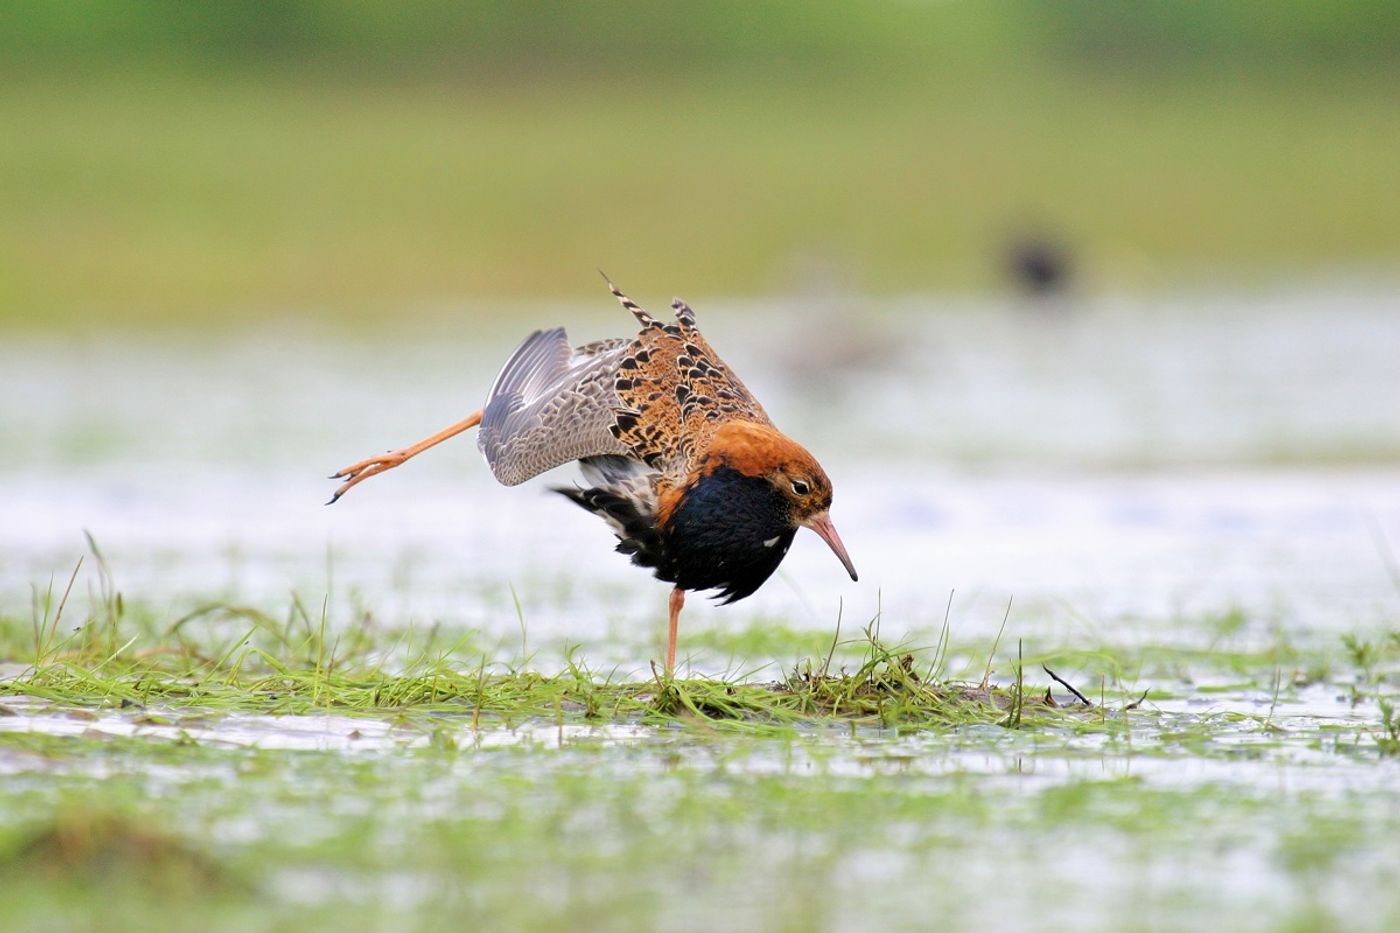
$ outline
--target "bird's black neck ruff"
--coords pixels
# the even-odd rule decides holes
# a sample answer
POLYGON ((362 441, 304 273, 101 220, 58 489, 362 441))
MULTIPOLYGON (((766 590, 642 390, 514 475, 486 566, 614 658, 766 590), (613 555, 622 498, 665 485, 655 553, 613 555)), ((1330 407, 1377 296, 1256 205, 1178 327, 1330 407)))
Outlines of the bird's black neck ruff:
POLYGON ((665 526, 659 526, 652 515, 644 514, 633 501, 606 489, 558 489, 575 503, 610 520, 621 539, 617 550, 630 556, 634 564, 655 569, 655 577, 686 590, 719 590, 714 596, 726 604, 749 596, 771 576, 787 553, 797 530, 792 523, 790 504, 768 480, 743 474, 729 467, 720 467, 687 490, 665 526))

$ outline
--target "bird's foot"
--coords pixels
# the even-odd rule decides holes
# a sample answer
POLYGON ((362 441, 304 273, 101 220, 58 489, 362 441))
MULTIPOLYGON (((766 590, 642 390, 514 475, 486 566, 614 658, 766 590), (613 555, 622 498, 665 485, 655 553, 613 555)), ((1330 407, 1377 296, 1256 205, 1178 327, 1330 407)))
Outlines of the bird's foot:
POLYGON ((333 504, 354 486, 368 478, 398 466, 413 455, 408 447, 381 455, 361 460, 332 474, 329 478, 334 480, 338 479, 346 481, 334 492, 327 504, 333 504))
POLYGON ((346 480, 335 492, 327 504, 333 504, 350 489, 363 480, 398 466, 412 457, 481 423, 483 410, 477 410, 462 420, 412 445, 355 463, 333 474, 330 479, 341 479, 346 480))

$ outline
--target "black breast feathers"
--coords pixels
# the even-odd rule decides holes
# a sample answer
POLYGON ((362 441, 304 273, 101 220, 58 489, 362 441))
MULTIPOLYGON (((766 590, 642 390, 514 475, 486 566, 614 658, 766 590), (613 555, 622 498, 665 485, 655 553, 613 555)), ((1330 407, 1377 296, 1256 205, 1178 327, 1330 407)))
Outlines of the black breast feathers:
POLYGON ((606 489, 558 489, 573 502, 607 519, 620 539, 617 550, 631 556, 633 564, 654 568, 656 577, 686 590, 719 590, 714 596, 727 604, 749 596, 770 577, 787 554, 796 532, 788 502, 767 478, 747 476, 732 468, 722 467, 700 479, 687 490, 663 527, 626 497, 606 489))

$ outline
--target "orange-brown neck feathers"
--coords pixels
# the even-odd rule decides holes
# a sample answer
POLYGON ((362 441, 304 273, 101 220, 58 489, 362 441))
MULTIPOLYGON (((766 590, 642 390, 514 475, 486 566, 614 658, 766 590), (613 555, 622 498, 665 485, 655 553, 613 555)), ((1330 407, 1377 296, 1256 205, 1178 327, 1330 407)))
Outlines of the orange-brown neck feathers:
POLYGON ((767 424, 731 420, 719 427, 709 440, 696 470, 681 484, 660 492, 657 516, 662 527, 668 524, 690 492, 720 480, 731 483, 736 476, 766 481, 785 504, 783 509, 789 517, 793 528, 830 508, 832 497, 831 482, 815 458, 802 446, 767 424))
POLYGON ((700 471, 704 476, 726 465, 747 476, 766 476, 778 473, 806 474, 826 480, 825 473, 812 455, 804 448, 771 426, 750 422, 735 422, 726 423, 714 435, 701 463, 700 471))

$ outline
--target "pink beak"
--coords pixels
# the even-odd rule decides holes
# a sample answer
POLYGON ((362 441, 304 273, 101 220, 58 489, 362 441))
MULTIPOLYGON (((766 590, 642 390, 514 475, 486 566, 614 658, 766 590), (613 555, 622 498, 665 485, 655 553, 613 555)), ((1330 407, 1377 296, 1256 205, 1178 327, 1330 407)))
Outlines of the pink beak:
POLYGON ((842 563, 853 581, 858 581, 858 575, 836 530, 827 512, 821 512, 802 524, 811 529, 825 541, 842 563))

